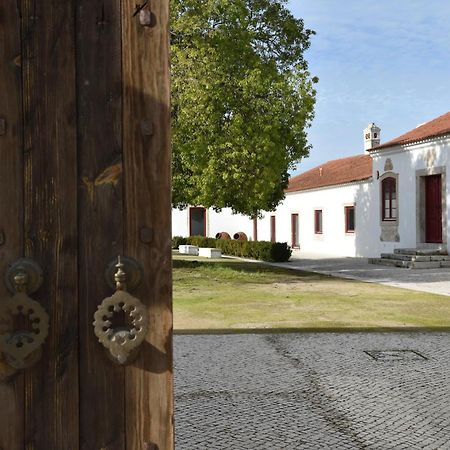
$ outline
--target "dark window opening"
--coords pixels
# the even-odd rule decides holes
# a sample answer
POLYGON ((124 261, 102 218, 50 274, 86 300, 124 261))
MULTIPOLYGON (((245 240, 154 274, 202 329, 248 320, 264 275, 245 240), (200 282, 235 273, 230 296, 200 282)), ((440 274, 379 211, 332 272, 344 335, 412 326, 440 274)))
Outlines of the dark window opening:
POLYGON ((294 248, 299 248, 299 235, 298 237, 299 229, 299 221, 298 214, 292 214, 291 217, 291 246, 294 248))
POLYGON ((193 207, 189 209, 189 228, 190 236, 206 236, 206 209, 199 207, 193 207))
POLYGON ((276 242, 276 218, 273 214, 270 218, 270 228, 271 242, 276 242))
POLYGON ((345 232, 348 233, 354 233, 355 229, 355 210, 354 206, 349 206, 345 207, 345 232))
POLYGON ((396 179, 392 177, 387 177, 382 182, 382 206, 381 204, 382 212, 382 221, 393 221, 397 219, 397 204, 396 183, 396 179))
POLYGON ((323 231, 322 226, 322 210, 315 210, 315 216, 314 214, 315 220, 315 224, 314 228, 315 230, 315 234, 322 234, 323 231))

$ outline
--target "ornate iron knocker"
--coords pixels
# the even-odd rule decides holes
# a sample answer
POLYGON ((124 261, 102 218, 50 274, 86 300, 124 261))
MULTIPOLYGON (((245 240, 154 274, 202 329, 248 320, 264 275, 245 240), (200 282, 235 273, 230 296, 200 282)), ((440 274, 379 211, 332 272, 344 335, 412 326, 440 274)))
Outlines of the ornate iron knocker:
POLYGON ((14 295, 9 298, 0 301, 0 351, 8 365, 16 369, 21 369, 31 367, 40 359, 42 351, 41 347, 48 336, 49 322, 49 316, 41 304, 30 298, 28 294, 34 293, 42 283, 42 270, 34 261, 27 259, 21 259, 11 265, 6 275, 6 283, 8 288, 14 295), (27 327, 22 324, 20 329, 14 329, 14 322, 19 316, 23 316, 23 322, 29 322, 27 327))
MULTIPOLYGON (((118 261, 116 265, 117 271, 114 276, 116 287, 116 291, 111 297, 105 298, 98 308, 94 315, 94 332, 100 342, 109 352, 113 360, 123 365, 129 363, 137 354, 139 347, 143 342, 148 331, 148 315, 146 307, 136 298, 129 293, 126 286, 127 276, 124 270, 124 264, 119 256, 118 261), (120 313, 125 314, 125 323, 118 325, 114 324, 114 315, 120 313)), ((126 262, 135 261, 127 258, 126 262)))

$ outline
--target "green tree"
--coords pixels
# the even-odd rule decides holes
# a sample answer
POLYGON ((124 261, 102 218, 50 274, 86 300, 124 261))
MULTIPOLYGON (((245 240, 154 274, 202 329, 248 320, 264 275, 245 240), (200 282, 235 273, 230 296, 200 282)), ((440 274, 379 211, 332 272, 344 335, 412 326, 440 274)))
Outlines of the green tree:
POLYGON ((284 191, 288 183, 288 173, 301 158, 308 155, 309 147, 305 130, 312 120, 315 101, 314 83, 318 80, 310 75, 304 53, 310 44, 310 37, 314 32, 304 28, 303 21, 292 16, 286 7, 286 0, 172 0, 171 48, 172 62, 173 206, 182 207, 191 204, 217 208, 231 207, 234 211, 253 216, 260 210, 273 210, 284 197, 284 191))

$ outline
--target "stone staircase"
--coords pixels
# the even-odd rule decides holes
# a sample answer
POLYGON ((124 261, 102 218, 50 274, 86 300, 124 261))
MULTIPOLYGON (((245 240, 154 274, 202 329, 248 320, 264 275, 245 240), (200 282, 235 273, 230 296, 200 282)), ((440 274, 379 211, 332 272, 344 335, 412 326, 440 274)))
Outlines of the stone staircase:
POLYGON ((403 268, 428 269, 441 268, 443 267, 450 268, 450 257, 446 250, 418 248, 420 249, 395 249, 393 253, 389 253, 381 254, 380 258, 369 258, 369 263, 388 266, 403 268))

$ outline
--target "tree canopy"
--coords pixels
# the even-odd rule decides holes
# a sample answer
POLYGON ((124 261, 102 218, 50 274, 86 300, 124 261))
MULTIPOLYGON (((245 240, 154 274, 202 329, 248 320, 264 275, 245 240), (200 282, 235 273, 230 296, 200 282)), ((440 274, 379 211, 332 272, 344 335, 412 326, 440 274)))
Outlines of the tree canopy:
POLYGON ((171 0, 172 102, 173 164, 173 206, 201 205, 218 209, 230 207, 235 211, 254 217, 259 210, 273 210, 284 197, 284 191, 288 183, 288 171, 294 168, 297 161, 309 153, 306 131, 313 117, 315 98, 314 83, 318 80, 310 75, 304 53, 310 44, 310 37, 314 32, 305 28, 302 20, 294 17, 286 7, 286 0, 171 0))

